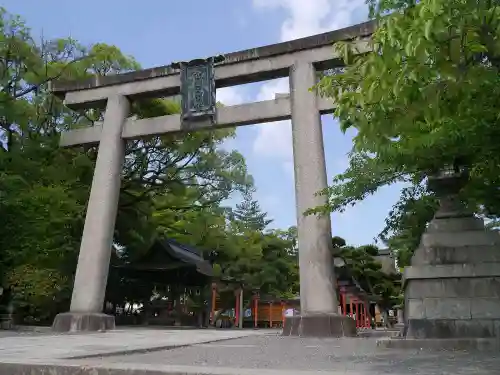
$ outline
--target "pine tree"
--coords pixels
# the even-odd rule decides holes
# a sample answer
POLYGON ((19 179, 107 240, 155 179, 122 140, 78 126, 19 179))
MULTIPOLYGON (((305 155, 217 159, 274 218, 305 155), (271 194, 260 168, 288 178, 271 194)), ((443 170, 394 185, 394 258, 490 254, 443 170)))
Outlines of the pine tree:
POLYGON ((250 194, 246 194, 242 202, 236 205, 236 208, 232 211, 231 218, 235 221, 239 223, 243 229, 259 231, 262 231, 273 221, 267 218, 267 213, 262 211, 257 201, 253 199, 250 194))

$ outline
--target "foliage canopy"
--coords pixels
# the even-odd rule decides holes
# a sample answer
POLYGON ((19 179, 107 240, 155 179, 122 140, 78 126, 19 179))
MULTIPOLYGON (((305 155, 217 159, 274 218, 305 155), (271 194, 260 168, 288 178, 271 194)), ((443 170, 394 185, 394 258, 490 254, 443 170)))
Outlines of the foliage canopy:
POLYGON ((470 169, 470 180, 462 196, 476 211, 494 220, 500 214, 500 197, 498 193, 500 170, 499 82, 500 56, 500 4, 492 0, 370 0, 371 14, 378 24, 370 42, 371 52, 358 55, 356 43, 347 42, 337 43, 336 50, 343 56, 346 68, 337 74, 324 76, 318 85, 319 92, 337 102, 335 114, 343 131, 353 127, 357 131, 347 170, 334 178, 332 186, 322 193, 329 197, 328 204, 315 211, 340 211, 372 194, 385 185, 401 183, 403 188, 400 198, 389 215, 381 236, 398 254, 401 266, 406 265, 436 207, 436 199, 425 187, 426 176, 445 165, 458 162, 470 169))

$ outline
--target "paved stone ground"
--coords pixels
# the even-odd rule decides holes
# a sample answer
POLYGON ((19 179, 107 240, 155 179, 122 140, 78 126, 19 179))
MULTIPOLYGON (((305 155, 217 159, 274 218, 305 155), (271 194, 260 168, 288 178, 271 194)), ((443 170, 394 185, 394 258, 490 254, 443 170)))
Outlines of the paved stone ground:
POLYGON ((50 327, 20 327, 19 329, 15 329, 11 330, 0 329, 0 339, 4 337, 8 337, 31 336, 35 336, 51 334, 50 327))
MULTIPOLYGON (((303 339, 268 335, 244 338, 169 350, 132 355, 83 360, 77 360, 79 364, 92 365, 101 364, 120 365, 147 364, 155 369, 167 365, 172 366, 189 366, 194 372, 209 368, 215 373, 217 368, 233 369, 251 369, 284 370, 289 374, 298 371, 326 371, 332 374, 360 374, 435 375, 463 375, 468 374, 481 375, 500 374, 500 353, 493 355, 489 353, 441 352, 377 349, 375 338, 331 339, 303 339)), ((261 370, 253 372, 258 374, 261 370)))
POLYGON ((274 331, 190 330, 168 330, 134 329, 91 334, 65 335, 41 334, 0 337, 0 374, 19 375, 31 374, 72 375, 78 374, 109 375, 155 375, 166 374, 185 375, 313 375, 324 374, 367 375, 386 374, 409 375, 491 375, 500 373, 500 353, 481 353, 414 351, 378 348, 376 344, 377 337, 344 339, 306 339, 280 336, 274 331), (133 353, 115 355, 129 350, 133 353), (21 364, 30 364, 35 367, 25 366, 21 364), (42 363, 49 366, 42 369, 42 363))
POLYGON ((101 333, 75 334, 53 334, 49 332, 10 332, 5 336, 0 338, 0 362, 45 361, 60 360, 65 358, 98 356, 130 352, 142 352, 150 350, 155 350, 235 338, 253 335, 262 334, 262 332, 255 331, 219 330, 174 330, 152 329, 117 329, 117 330, 101 333))

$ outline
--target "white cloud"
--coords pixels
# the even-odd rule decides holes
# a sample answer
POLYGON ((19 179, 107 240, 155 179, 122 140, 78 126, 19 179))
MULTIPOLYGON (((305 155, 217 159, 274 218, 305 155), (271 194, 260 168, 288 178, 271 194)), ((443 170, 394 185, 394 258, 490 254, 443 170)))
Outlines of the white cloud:
MULTIPOLYGON (((216 97, 217 101, 227 106, 237 105, 243 103, 248 100, 245 95, 245 91, 236 86, 228 87, 217 89, 216 93, 216 97)), ((237 140, 234 138, 227 138, 221 146, 221 148, 229 152, 238 148, 237 140)))
MULTIPOLYGON (((268 9, 282 9, 286 11, 288 16, 282 24, 280 37, 281 41, 286 41, 338 29, 361 22, 366 18, 366 9, 365 0, 308 0, 306 6, 304 0, 253 0, 254 7, 264 10, 268 9)), ((271 157, 278 157, 282 159, 283 167, 288 174, 293 176, 293 153, 292 148, 291 125, 290 121, 282 121, 275 124, 265 124, 259 127, 253 149, 256 154, 271 157)), ((289 85, 288 78, 268 82, 263 85, 257 96, 257 101, 274 99, 275 94, 289 92, 289 85)))
POLYGON ((229 106, 236 105, 244 103, 246 99, 243 90, 239 90, 238 87, 232 86, 234 87, 229 87, 217 89, 216 94, 217 101, 225 105, 229 106))
MULTIPOLYGON (((283 161, 283 166, 288 175, 293 176, 293 153, 291 131, 291 122, 288 120, 262 124, 257 127, 257 136, 254 142, 253 147, 254 153, 261 157, 266 157, 277 158, 283 161)), ((256 98, 256 101, 273 100, 276 93, 289 93, 289 83, 288 78, 283 78, 268 82, 262 86, 256 98)))
POLYGON ((276 122, 259 125, 257 129, 257 136, 253 145, 253 150, 258 156, 279 158, 284 159, 287 161, 293 158, 292 150, 291 125, 290 121, 279 121, 276 122))
POLYGON ((260 101, 271 100, 275 99, 275 95, 278 93, 289 93, 289 78, 279 78, 281 79, 276 79, 263 84, 256 97, 256 101, 260 101))
POLYGON ((308 0, 306 6, 304 0, 254 0, 253 3, 256 8, 267 9, 279 8, 284 10, 288 13, 288 17, 283 23, 281 27, 281 40, 286 41, 346 27, 347 26, 361 22, 366 18, 367 11, 366 9, 365 0, 308 0))
MULTIPOLYGON (((287 13, 287 17, 281 26, 280 40, 285 41, 299 38, 345 27, 363 21, 366 17, 366 12, 365 0, 308 0, 305 6, 303 0, 253 0, 254 7, 263 10, 269 10, 276 9, 283 10, 287 13)), ((257 135, 253 144, 253 151, 257 156, 274 158, 280 160, 287 175, 293 177, 293 152, 290 121, 280 121, 275 123, 263 124, 257 127, 257 135)), ((273 100, 276 93, 289 93, 289 82, 287 77, 268 82, 262 85, 254 101, 273 100)), ((250 101, 245 95, 245 91, 237 87, 230 87, 217 90, 217 99, 226 105, 235 105, 250 101)))

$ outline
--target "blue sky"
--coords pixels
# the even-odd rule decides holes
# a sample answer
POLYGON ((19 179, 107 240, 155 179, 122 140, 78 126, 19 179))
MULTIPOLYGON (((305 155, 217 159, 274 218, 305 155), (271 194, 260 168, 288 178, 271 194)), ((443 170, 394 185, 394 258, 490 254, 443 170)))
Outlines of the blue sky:
MULTIPOLYGON (((89 0, 82 2, 62 0, 47 0, 40 2, 24 0, 3 0, 2 4, 9 12, 21 15, 36 35, 43 35, 44 39, 70 36, 87 46, 100 41, 118 46, 124 53, 134 56, 144 68, 177 61, 225 53, 293 39, 344 27, 364 21, 368 13, 363 0, 194 0, 175 1, 171 0, 146 0, 142 2, 109 0, 89 0)), ((264 210, 275 220, 272 227, 286 228, 296 223, 291 135, 291 126, 289 121, 238 128, 236 139, 230 141, 225 147, 237 149, 245 156, 250 173, 254 176, 257 188, 256 197, 264 210)), ((332 214, 332 233, 343 237, 350 243, 358 245, 370 243, 383 227, 385 218, 399 194, 399 187, 393 186, 384 189, 361 203, 341 214, 332 214)), ((327 168, 329 179, 344 170, 347 164, 346 153, 351 149, 353 133, 342 134, 333 116, 323 116, 323 125, 327 168)), ((270 99, 277 93, 288 92, 288 79, 284 79, 218 90, 218 99, 227 105, 270 99)))

